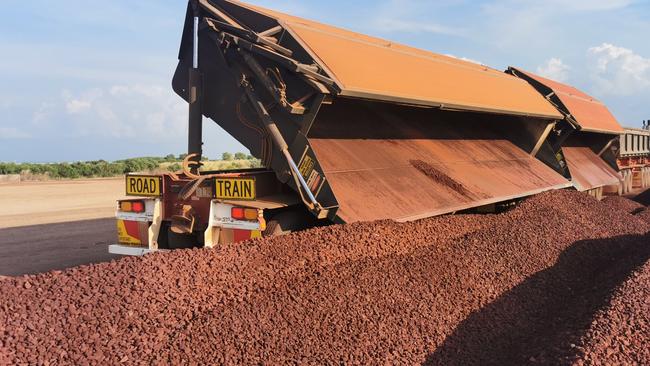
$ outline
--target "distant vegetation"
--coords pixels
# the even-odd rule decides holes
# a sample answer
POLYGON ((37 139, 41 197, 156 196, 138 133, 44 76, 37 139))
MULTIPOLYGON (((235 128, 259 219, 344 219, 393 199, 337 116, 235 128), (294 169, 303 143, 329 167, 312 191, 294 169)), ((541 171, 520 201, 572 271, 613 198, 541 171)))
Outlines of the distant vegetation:
MULTIPOLYGON (((159 173, 167 171, 180 171, 182 167, 182 161, 187 154, 176 156, 171 154, 164 157, 145 157, 120 160, 110 162, 102 160, 68 163, 0 163, 0 175, 7 174, 19 174, 27 179, 64 179, 119 176, 128 173, 140 172, 149 173, 159 173)), ((252 156, 242 153, 224 153, 221 160, 210 161, 205 156, 203 170, 220 170, 253 168, 260 167, 260 161, 252 156)))

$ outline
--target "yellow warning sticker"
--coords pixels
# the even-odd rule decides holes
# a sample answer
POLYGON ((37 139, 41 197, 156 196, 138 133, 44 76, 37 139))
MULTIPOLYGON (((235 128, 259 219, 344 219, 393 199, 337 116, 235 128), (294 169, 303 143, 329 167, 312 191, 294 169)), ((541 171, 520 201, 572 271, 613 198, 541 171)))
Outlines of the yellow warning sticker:
POLYGON ((301 174, 305 180, 308 180, 313 170, 314 170, 315 164, 314 160, 308 155, 305 155, 299 165, 299 170, 301 174))

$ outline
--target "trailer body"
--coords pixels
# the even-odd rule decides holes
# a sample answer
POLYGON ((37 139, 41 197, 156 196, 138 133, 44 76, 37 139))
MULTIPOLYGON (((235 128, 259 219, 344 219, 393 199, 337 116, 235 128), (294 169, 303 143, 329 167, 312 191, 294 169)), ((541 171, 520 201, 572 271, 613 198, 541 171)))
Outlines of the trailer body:
POLYGON ((636 189, 645 189, 650 187, 650 130, 648 126, 644 128, 625 128, 625 132, 619 138, 619 147, 617 157, 617 164, 623 177, 622 193, 626 194, 636 189))
POLYGON ((569 85, 554 81, 518 68, 510 67, 506 72, 529 82, 532 86, 564 115, 564 119, 554 127, 553 132, 549 136, 549 141, 559 161, 563 160, 567 168, 559 172, 570 178, 576 189, 590 193, 596 197, 601 198, 605 189, 609 187, 619 188, 623 179, 616 164, 616 151, 618 147, 619 136, 623 133, 623 129, 616 119, 604 104, 591 96, 569 85))
MULTIPOLYGON (((254 72, 242 72, 249 64, 245 57, 254 58, 266 73, 281 75, 288 101, 301 100, 306 112, 296 115, 284 107, 268 111, 289 146, 289 151, 319 203, 329 209, 329 219, 338 222, 390 219, 404 220, 456 211, 563 186, 566 182, 530 155, 548 125, 562 116, 524 82, 487 67, 420 50, 237 2, 225 1, 200 1, 205 16, 223 20, 207 23, 200 45, 204 79, 205 114, 234 136, 283 180, 299 192, 287 163, 274 143, 269 154, 264 154, 263 140, 249 126, 260 120, 246 98, 246 92, 237 82, 246 73, 248 79, 255 79, 254 72), (223 15, 234 24, 260 34, 276 29, 274 44, 290 51, 291 56, 261 50, 232 35, 236 30, 230 28, 223 15), (411 160, 422 160, 465 188, 466 192, 459 193, 436 181, 413 166, 411 160), (291 72, 275 61, 293 59, 295 66, 317 70, 318 77, 308 80, 314 75, 291 72), (232 43, 251 50, 242 56, 232 43), (319 82, 320 90, 309 84, 319 82), (512 179, 522 175, 528 179, 512 179)), ((185 36, 173 84, 175 91, 185 99, 191 42, 185 36)), ((268 104, 274 101, 258 83, 254 93, 268 104)))
POLYGON ((114 254, 137 255, 157 250, 185 248, 198 246, 209 247, 261 237, 268 225, 270 211, 282 213, 285 208, 299 205, 297 197, 284 185, 279 182, 272 171, 264 169, 252 169, 243 171, 214 172, 209 178, 197 183, 196 179, 175 174, 151 175, 130 174, 126 176, 126 194, 135 197, 118 201, 116 213, 118 238, 118 244, 110 246, 109 250, 114 254))
MULTIPOLYGON (((406 221, 497 204, 550 190, 572 186, 559 171, 563 168, 548 138, 550 131, 566 117, 524 80, 488 67, 425 51, 235 1, 221 0, 200 0, 189 5, 177 65, 172 84, 174 91, 192 106, 199 101, 201 114, 214 121, 263 161, 264 169, 254 172, 200 172, 190 169, 178 174, 160 176, 162 190, 146 206, 160 207, 159 219, 150 220, 150 227, 160 225, 158 238, 151 234, 138 245, 159 248, 162 241, 181 241, 177 235, 198 237, 202 247, 264 235, 268 223, 288 223, 277 218, 290 216, 289 227, 386 219, 406 221), (256 194, 253 199, 219 195, 219 184, 252 177, 256 194), (232 212, 256 208, 259 216, 244 226, 247 233, 234 234, 232 212)), ((189 140, 190 150, 200 153, 195 137, 189 140)))

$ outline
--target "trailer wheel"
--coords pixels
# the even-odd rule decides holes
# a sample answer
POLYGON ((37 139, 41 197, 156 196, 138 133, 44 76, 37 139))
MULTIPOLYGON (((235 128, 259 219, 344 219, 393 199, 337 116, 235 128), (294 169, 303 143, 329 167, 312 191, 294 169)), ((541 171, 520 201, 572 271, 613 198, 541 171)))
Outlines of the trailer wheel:
POLYGON ((310 223, 314 220, 311 217, 307 216, 301 212, 293 211, 284 211, 272 217, 267 224, 267 226, 264 232, 264 236, 275 236, 286 235, 292 232, 303 230, 310 227, 310 223))
POLYGON ((163 222, 159 230, 158 243, 158 249, 170 249, 169 246, 168 234, 169 230, 169 225, 167 222, 163 222))
POLYGON ((198 240, 196 235, 185 235, 174 233, 169 226, 167 229, 167 245, 169 249, 189 249, 199 247, 201 246, 198 240))

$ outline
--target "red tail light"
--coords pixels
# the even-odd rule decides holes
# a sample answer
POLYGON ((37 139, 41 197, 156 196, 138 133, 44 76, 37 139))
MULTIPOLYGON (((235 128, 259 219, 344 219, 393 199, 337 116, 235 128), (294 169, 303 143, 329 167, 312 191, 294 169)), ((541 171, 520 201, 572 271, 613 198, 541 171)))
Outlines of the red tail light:
POLYGON ((237 207, 233 207, 231 210, 231 217, 234 219, 240 220, 255 221, 258 219, 258 210, 256 209, 237 207))
POLYGON ((144 202, 140 201, 134 201, 136 202, 132 202, 132 211, 137 213, 141 213, 145 211, 145 207, 144 202))
POLYGON ((143 201, 120 201, 119 203, 119 207, 120 211, 125 212, 131 212, 140 213, 145 212, 145 205, 143 201))
POLYGON ((237 207, 233 207, 231 210, 231 217, 235 219, 241 220, 245 218, 245 212, 244 208, 237 207))

